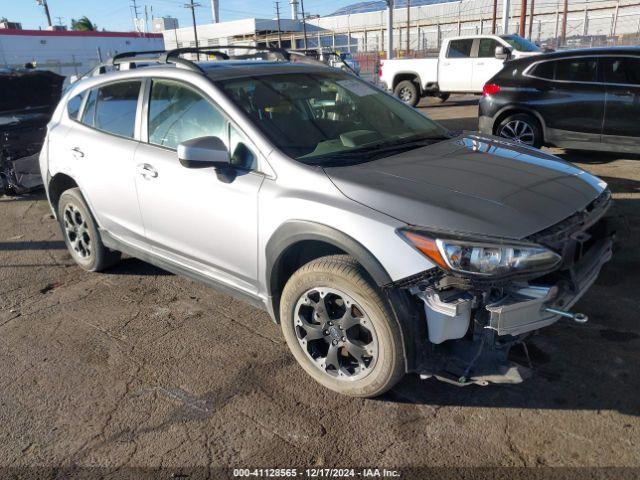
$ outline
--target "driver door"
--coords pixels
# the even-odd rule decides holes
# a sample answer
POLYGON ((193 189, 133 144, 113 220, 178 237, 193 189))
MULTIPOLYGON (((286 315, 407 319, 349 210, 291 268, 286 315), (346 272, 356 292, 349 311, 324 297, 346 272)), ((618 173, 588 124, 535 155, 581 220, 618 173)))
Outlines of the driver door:
POLYGON ((173 263, 249 293, 257 293, 257 254, 258 192, 265 176, 256 170, 257 159, 255 150, 227 120, 213 103, 201 93, 180 82, 155 79, 148 86, 146 116, 148 141, 140 144, 135 157, 137 187, 146 236, 154 254, 173 263), (213 168, 188 168, 181 165, 177 156, 177 146, 184 141, 203 136, 218 136, 232 152, 233 175, 223 176, 213 168))

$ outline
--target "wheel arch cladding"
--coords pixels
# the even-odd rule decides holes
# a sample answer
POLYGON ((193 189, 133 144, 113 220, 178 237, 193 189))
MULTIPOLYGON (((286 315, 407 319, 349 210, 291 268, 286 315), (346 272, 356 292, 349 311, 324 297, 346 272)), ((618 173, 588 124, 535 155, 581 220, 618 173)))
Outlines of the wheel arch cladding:
POLYGON ((53 177, 49 183, 48 191, 49 199, 54 211, 57 213, 58 203, 61 196, 65 191, 74 188, 78 188, 77 184, 73 178, 63 173, 58 173, 53 177))
POLYGON ((419 352, 413 339, 426 338, 421 330, 416 309, 411 307, 411 301, 406 293, 394 288, 388 288, 392 283, 392 279, 382 265, 372 253, 356 240, 342 232, 325 225, 307 221, 290 221, 279 227, 268 242, 266 248, 266 283, 269 295, 268 306, 275 321, 279 323, 280 296, 286 282, 297 269, 308 262, 327 255, 340 254, 349 254, 360 264, 382 291, 389 301, 396 321, 402 334, 403 353, 406 371, 412 370, 417 363, 419 352))
POLYGON ((543 141, 546 140, 546 125, 543 118, 539 113, 534 110, 531 110, 525 107, 517 106, 509 106, 499 111, 495 118, 493 126, 493 134, 496 134, 498 128, 503 120, 510 116, 519 114, 523 114, 528 115, 534 118, 540 124, 543 141))
POLYGON ((400 72, 393 78, 392 89, 395 89, 399 83, 406 80, 415 83, 418 89, 418 94, 422 93, 422 86, 421 79, 418 73, 414 72, 400 72))

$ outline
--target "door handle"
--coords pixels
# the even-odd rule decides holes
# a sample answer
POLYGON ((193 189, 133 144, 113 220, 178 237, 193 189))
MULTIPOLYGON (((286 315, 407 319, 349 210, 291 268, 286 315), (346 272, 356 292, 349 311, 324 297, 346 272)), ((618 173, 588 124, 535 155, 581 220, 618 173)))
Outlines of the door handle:
POLYGON ((158 177, 158 173, 152 165, 148 164, 144 163, 146 164, 140 164, 137 168, 140 175, 147 180, 151 178, 156 178, 158 177))
POLYGON ((75 147, 70 150, 73 152, 74 157, 79 158, 83 158, 85 155, 79 147, 75 147))

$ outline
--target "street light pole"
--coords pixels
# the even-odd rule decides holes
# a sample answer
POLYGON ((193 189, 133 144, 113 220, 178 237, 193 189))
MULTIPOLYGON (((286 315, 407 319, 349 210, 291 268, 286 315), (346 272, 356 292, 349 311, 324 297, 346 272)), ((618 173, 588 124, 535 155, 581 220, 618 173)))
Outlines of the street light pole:
POLYGON ((393 33, 393 18, 394 0, 385 0, 387 4, 387 29, 388 33, 387 44, 387 59, 392 59, 394 56, 393 33))
POLYGON ((307 37, 306 22, 304 6, 304 0, 300 0, 301 9, 302 21, 303 30, 304 42, 304 50, 306 51, 308 47, 307 44, 307 37))
POLYGON ((502 28, 502 33, 503 35, 508 34, 509 26, 510 3, 510 0, 504 0, 503 3, 503 7, 502 28))

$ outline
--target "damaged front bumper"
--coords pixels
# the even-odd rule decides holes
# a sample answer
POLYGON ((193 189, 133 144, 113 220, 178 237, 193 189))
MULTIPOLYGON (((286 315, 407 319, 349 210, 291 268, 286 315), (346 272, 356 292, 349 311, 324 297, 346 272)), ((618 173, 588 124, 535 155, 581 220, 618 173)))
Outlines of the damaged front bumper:
POLYGON ((553 324, 564 317, 572 318, 579 323, 586 323, 587 316, 568 312, 596 281, 604 264, 611 260, 615 234, 626 227, 620 218, 604 216, 607 205, 586 222, 576 225, 564 236, 554 231, 555 248, 564 258, 562 268, 538 278, 479 284, 465 279, 447 279, 445 274, 423 278, 406 287, 423 311, 427 329, 428 342, 424 343, 422 360, 415 370, 424 378, 434 377, 458 385, 501 383, 520 383, 531 374, 531 366, 525 341, 532 332, 553 324), (527 367, 509 360, 509 352, 516 345, 521 345, 527 367))

